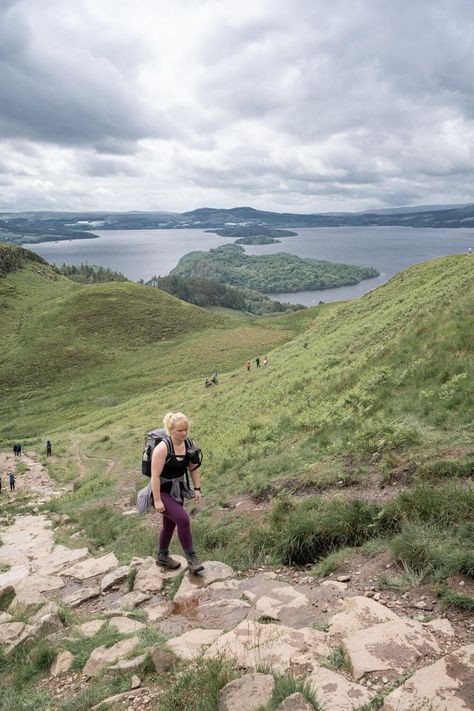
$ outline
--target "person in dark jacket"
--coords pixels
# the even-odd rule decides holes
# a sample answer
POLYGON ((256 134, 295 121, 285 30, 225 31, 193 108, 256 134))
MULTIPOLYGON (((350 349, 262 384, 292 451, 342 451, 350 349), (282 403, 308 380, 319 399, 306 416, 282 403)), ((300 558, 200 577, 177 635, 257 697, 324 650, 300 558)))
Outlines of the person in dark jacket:
POLYGON ((52 444, 50 440, 48 439, 46 443, 46 456, 48 457, 52 456, 52 444))

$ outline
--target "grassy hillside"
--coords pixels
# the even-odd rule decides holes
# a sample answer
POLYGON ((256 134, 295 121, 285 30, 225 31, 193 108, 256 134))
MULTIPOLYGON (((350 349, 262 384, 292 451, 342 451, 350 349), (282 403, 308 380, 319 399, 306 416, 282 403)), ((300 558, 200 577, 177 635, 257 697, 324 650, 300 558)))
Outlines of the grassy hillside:
POLYGON ((59 480, 77 479, 73 492, 53 505, 83 526, 90 545, 114 549, 122 560, 152 552, 155 534, 147 519, 122 518, 115 507, 131 500, 143 482, 137 470, 144 431, 160 423, 164 411, 181 409, 191 416, 194 435, 205 451, 203 474, 206 509, 195 518, 194 529, 201 552, 242 566, 259 563, 332 565, 335 550, 385 549, 419 580, 445 580, 455 574, 474 576, 473 400, 474 262, 471 255, 458 255, 414 266, 363 298, 267 320, 227 319, 221 314, 202 312, 140 285, 121 284, 80 287, 44 270, 40 276, 31 267, 12 274, 0 284, 9 306, 1 312, 2 325, 11 331, 1 366, 5 385, 18 368, 28 376, 1 406, 11 413, 2 433, 4 439, 30 436, 32 445, 52 435, 59 458, 48 465, 59 480), (49 365, 41 351, 47 323, 52 323, 52 385, 48 388, 42 373, 49 365), (160 342, 140 338, 145 310, 166 320, 154 333, 160 342), (245 372, 243 361, 260 353, 269 355, 269 366, 245 372), (220 385, 205 390, 200 376, 217 366, 220 385), (189 320, 183 314, 202 319, 200 330, 186 330, 189 320), (180 327, 170 329, 170 313, 180 327), (247 505, 233 509, 236 500, 247 505), (254 512, 255 501, 264 507, 254 512))
POLYGON ((190 379, 201 387, 204 377, 214 370, 221 371, 291 338, 295 329, 301 330, 310 313, 295 321, 244 319, 202 309, 174 298, 159 290, 130 282, 80 285, 59 274, 32 252, 8 245, 0 245, 0 263, 6 265, 4 277, 0 279, 0 328, 2 332, 0 351, 0 410, 1 422, 0 441, 9 442, 11 438, 41 437, 66 423, 73 428, 81 415, 95 416, 97 408, 110 408, 135 396, 155 392, 164 385, 190 379))

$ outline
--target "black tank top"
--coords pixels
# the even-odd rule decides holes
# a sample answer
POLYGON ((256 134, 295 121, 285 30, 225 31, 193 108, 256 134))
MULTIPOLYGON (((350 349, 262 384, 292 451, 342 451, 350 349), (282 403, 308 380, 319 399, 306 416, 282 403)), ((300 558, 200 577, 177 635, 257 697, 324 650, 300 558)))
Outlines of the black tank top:
POLYGON ((188 459, 187 454, 178 456, 177 457, 173 450, 168 457, 161 473, 160 478, 170 480, 166 482, 162 481, 160 485, 160 491, 166 493, 170 493, 172 486, 172 480, 181 477, 185 475, 188 467, 188 459))

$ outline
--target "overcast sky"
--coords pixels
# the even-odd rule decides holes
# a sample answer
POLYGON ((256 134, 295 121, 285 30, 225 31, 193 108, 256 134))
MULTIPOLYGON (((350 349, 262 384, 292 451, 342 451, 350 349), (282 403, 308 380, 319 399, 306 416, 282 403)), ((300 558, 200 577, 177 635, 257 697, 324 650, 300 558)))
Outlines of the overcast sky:
POLYGON ((392 206, 474 202, 474 0, 191 0, 0 0, 0 210, 180 210, 247 205, 260 209, 301 212, 350 211, 392 206))

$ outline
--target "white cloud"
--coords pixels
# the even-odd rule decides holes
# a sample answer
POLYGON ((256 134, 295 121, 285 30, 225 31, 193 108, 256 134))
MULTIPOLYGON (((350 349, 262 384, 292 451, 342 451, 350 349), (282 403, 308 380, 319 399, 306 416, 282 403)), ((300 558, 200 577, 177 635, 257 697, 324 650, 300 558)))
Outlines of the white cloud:
POLYGON ((470 0, 399 0, 396 4, 388 0, 294 0, 276 4, 267 0, 174 0, 75 0, 74 4, 59 0, 0 0, 0 20, 3 29, 0 53, 0 92, 3 100, 0 121, 0 209, 153 209, 185 210, 204 205, 220 207, 246 204, 265 209, 305 211, 362 209, 386 205, 472 201, 474 133, 474 6, 470 0))

